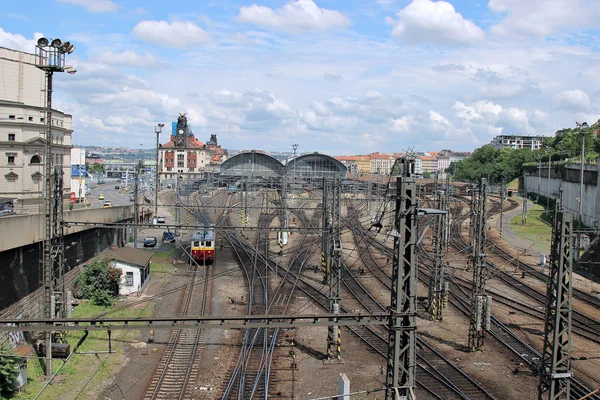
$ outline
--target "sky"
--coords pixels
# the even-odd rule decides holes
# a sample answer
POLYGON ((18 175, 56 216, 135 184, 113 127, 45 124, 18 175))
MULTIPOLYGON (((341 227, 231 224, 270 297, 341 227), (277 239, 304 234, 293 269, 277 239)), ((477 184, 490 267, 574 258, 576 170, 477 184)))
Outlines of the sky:
POLYGON ((592 123, 600 118, 600 45, 599 34, 600 0, 199 0, 29 0, 25 2, 4 2, 0 15, 0 46, 33 53, 36 40, 42 36, 67 40, 77 47, 66 63, 77 67, 77 74, 56 74, 53 101, 59 110, 73 114, 73 142, 77 145, 121 146, 151 148, 155 146, 154 125, 165 122, 161 142, 166 142, 178 113, 186 113, 195 136, 204 142, 214 133, 224 148, 289 151, 296 142, 300 153, 317 151, 335 155, 386 152, 454 150, 470 151, 487 143, 498 134, 532 134, 551 135, 558 129, 575 126, 575 121, 592 123))

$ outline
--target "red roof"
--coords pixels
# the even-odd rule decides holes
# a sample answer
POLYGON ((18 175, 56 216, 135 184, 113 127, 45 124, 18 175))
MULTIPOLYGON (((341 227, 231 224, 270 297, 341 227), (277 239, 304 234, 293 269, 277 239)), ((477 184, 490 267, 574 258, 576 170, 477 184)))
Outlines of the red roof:
MULTIPOLYGON (((205 146, 204 143, 203 143, 196 139, 194 135, 192 134, 191 134, 188 140, 188 142, 186 148, 201 148, 205 146)), ((175 144, 175 136, 171 134, 170 141, 162 145, 163 149, 164 147, 168 148, 172 148, 176 147, 175 144)))

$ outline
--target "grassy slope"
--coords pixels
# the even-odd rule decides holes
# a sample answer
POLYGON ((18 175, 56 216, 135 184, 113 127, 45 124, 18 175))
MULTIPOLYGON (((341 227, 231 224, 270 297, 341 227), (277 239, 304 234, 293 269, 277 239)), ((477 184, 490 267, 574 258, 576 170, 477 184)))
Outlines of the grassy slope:
POLYGON ((527 224, 522 226, 522 216, 520 213, 511 219, 510 226, 514 233, 520 237, 545 247, 549 247, 552 233, 552 227, 542 220, 541 218, 544 213, 544 207, 537 204, 535 204, 532 209, 528 209, 527 216, 527 224))
MULTIPOLYGON (((40 399, 83 399, 96 396, 89 396, 103 383, 110 379, 114 373, 114 369, 122 360, 124 353, 125 343, 130 342, 138 336, 138 331, 121 331, 112 331, 112 348, 116 353, 112 354, 84 355, 74 354, 69 361, 59 372, 59 376, 66 376, 63 384, 54 384, 45 389, 40 399)), ((42 367, 44 360, 28 359, 28 383, 20 394, 13 398, 18 399, 32 399, 44 385, 45 379, 42 367)), ((81 352, 108 351, 108 340, 106 331, 90 331, 86 339, 77 351, 81 352)), ((147 303, 139 307, 124 308, 111 314, 110 317, 147 317, 152 315, 152 303, 147 303)), ((91 317, 107 310, 108 309, 85 302, 76 307, 73 312, 73 318, 91 317)), ((68 333, 67 340, 73 350, 84 333, 72 331, 68 333)), ((52 362, 54 372, 64 363, 60 360, 52 362)))

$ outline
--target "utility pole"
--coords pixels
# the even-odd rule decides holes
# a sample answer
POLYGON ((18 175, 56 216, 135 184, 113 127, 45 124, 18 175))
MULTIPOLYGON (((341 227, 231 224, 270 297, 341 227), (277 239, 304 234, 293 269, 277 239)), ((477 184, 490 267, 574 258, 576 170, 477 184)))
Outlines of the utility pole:
POLYGON ((292 145, 294 153, 293 152, 294 161, 293 159, 294 164, 293 173, 293 182, 291 186, 292 198, 292 205, 293 203, 294 197, 294 193, 296 182, 296 165, 297 167, 296 158, 296 151, 298 147, 298 144, 294 144, 292 145))
POLYGON ((472 212, 475 214, 474 220, 475 224, 473 228, 474 234, 472 257, 473 276, 472 283, 473 285, 471 303, 471 311, 468 346, 471 351, 478 351, 484 349, 484 344, 485 330, 489 329, 491 314, 491 296, 486 296, 486 271, 487 255, 485 254, 486 246, 486 232, 485 227, 486 223, 487 203, 487 181, 482 177, 478 190, 473 192, 475 207, 472 212))
POLYGON ((140 173, 139 168, 137 172, 134 176, 135 181, 134 184, 134 219, 133 236, 134 248, 138 248, 137 237, 138 232, 139 214, 138 193, 139 187, 138 182, 138 178, 140 173))
POLYGON ((503 227, 504 207, 506 189, 504 179, 503 179, 501 184, 500 191, 500 220, 500 228, 499 233, 501 239, 503 236, 503 227))
MULTIPOLYGON (((446 245, 446 240, 445 235, 447 214, 440 214, 436 216, 436 223, 433 229, 434 265, 429 284, 428 291, 429 306, 430 316, 432 320, 443 320, 442 312, 444 300, 444 282, 445 264, 444 253, 446 245)), ((436 190, 433 195, 438 198, 437 207, 441 210, 446 210, 446 195, 436 190)), ((436 176, 435 186, 437 187, 437 174, 436 176)))
POLYGON ((526 225, 527 223, 527 217, 528 201, 528 197, 526 180, 526 176, 524 173, 523 178, 523 185, 524 191, 523 202, 522 221, 522 225, 526 225))
MULTIPOLYGON (((570 381, 572 376, 571 365, 571 329, 572 307, 572 259, 570 254, 573 240, 573 218, 571 214, 565 213, 561 210, 556 212, 552 247, 550 271, 547 288, 547 298, 545 318, 544 343, 540 371, 540 378, 538 396, 538 400, 557 400, 570 398, 570 381)), ((557 202, 557 211, 560 206, 560 198, 557 202)))
POLYGON ((550 193, 551 173, 551 165, 552 167, 551 158, 551 153, 548 158, 549 158, 548 163, 549 161, 548 168, 548 186, 547 184, 548 190, 548 199, 546 207, 546 214, 547 216, 550 211, 550 207, 549 203, 550 193))
POLYGON ((390 309, 389 336, 386 383, 386 400, 401 398, 415 400, 416 370, 416 306, 417 284, 416 280, 417 262, 415 250, 418 236, 416 220, 417 208, 416 178, 414 176, 415 163, 412 157, 405 156, 399 160, 402 171, 401 176, 397 178, 396 206, 394 228, 394 249, 390 309))
POLYGON ((585 122, 581 123, 575 123, 579 129, 582 138, 581 157, 581 168, 580 185, 580 189, 578 214, 578 220, 579 228, 577 234, 576 250, 574 256, 574 260, 578 260, 582 243, 582 238, 581 229, 583 226, 583 208, 584 186, 585 157, 585 141, 586 129, 589 125, 585 122))
POLYGON ((176 226, 174 230, 174 236, 178 236, 178 230, 177 226, 181 225, 180 224, 180 180, 181 174, 180 176, 179 170, 176 176, 175 191, 175 222, 176 226))
MULTIPOLYGON (((331 217, 330 252, 330 270, 328 275, 329 285, 329 309, 330 313, 339 314, 339 310, 342 265, 341 256, 342 249, 341 234, 341 181, 339 176, 335 175, 332 188, 331 217)), ((327 353, 329 361, 333 358, 341 360, 341 331, 340 326, 328 326, 328 346, 327 353)))
POLYGON ((330 265, 331 258, 329 242, 330 225, 329 210, 329 183, 327 178, 323 178, 323 188, 322 209, 323 207, 322 216, 322 251, 321 264, 323 275, 322 283, 326 285, 329 281, 330 265))
POLYGON ((159 138, 164 124, 160 123, 155 127, 156 139, 156 157, 155 176, 154 199, 154 218, 158 217, 158 203, 159 181, 159 175, 160 171, 159 160, 159 149, 160 145, 159 138))

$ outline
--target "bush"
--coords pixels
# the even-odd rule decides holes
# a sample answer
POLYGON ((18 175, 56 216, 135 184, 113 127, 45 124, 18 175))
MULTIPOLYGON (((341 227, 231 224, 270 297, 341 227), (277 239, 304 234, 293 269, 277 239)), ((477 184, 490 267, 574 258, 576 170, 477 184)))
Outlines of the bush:
POLYGON ((94 260, 86 266, 84 270, 77 278, 76 283, 80 288, 81 297, 91 300, 93 304, 105 307, 111 306, 118 293, 120 278, 122 274, 121 270, 112 266, 110 260, 105 259, 101 260, 94 260))
POLYGON ((10 396, 16 392, 17 388, 15 383, 19 373, 19 367, 25 362, 20 358, 13 357, 12 352, 8 346, 5 345, 0 348, 0 400, 10 396))

